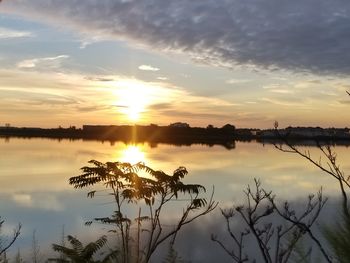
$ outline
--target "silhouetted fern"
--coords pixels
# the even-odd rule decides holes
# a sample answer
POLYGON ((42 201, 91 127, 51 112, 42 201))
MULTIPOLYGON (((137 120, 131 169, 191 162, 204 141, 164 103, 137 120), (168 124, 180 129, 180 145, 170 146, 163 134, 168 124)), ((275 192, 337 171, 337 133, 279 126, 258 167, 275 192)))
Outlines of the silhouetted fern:
POLYGON ((94 242, 91 242, 85 246, 83 245, 81 241, 76 238, 72 236, 68 235, 67 237, 69 244, 70 242, 70 247, 54 244, 52 246, 53 250, 65 256, 65 259, 59 258, 52 258, 48 260, 49 262, 68 263, 68 262, 75 263, 100 263, 117 262, 117 256, 119 252, 117 251, 113 251, 109 253, 101 260, 95 260, 94 257, 98 251, 100 251, 105 245, 107 241, 107 237, 103 236, 94 242))

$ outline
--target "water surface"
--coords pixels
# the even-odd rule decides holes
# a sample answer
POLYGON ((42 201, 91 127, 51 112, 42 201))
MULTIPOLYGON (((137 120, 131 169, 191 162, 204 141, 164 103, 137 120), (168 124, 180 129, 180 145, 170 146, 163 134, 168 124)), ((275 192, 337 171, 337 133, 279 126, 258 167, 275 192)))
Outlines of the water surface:
MULTIPOLYGON (((104 191, 99 192, 97 197, 93 199, 86 198, 87 189, 77 190, 68 184, 69 177, 78 175, 82 166, 86 165, 89 160, 94 159, 104 162, 109 161, 144 162, 151 167, 170 173, 180 166, 185 166, 190 174, 184 179, 188 183, 198 183, 203 185, 210 191, 215 186, 215 200, 220 201, 220 208, 243 202, 243 191, 247 184, 252 184, 254 178, 260 178, 264 187, 275 192, 279 199, 297 200, 306 197, 308 193, 315 192, 322 186, 325 194, 331 197, 338 196, 338 186, 334 180, 297 155, 279 152, 272 144, 266 145, 253 142, 248 143, 236 142, 236 149, 228 150, 221 146, 206 146, 202 145, 178 146, 161 144, 157 145, 140 144, 134 145, 94 141, 80 141, 39 139, 1 138, 0 143, 0 215, 6 219, 5 232, 11 233, 12 229, 19 221, 23 226, 20 238, 14 249, 19 246, 25 253, 30 249, 33 229, 35 230, 43 254, 47 253, 52 243, 60 241, 63 224, 66 234, 75 235, 82 239, 95 240, 98 235, 105 230, 104 226, 96 225, 87 228, 83 223, 97 216, 108 216, 113 210, 113 204, 104 191)), ((212 215, 202 219, 202 225, 197 224, 192 230, 196 229, 198 238, 210 245, 210 230, 205 224, 212 225, 212 220, 219 218, 220 213, 217 209, 212 215)), ((347 161, 349 156, 349 148, 338 145, 336 149, 340 163, 345 171, 350 171, 350 165, 347 161)), ((192 239, 191 244, 183 254, 194 261, 202 257, 203 251, 199 246, 193 245, 196 241, 192 239)), ((310 149, 312 155, 318 159, 320 153, 315 147, 310 149)), ((215 250, 212 254, 221 253, 215 250)))

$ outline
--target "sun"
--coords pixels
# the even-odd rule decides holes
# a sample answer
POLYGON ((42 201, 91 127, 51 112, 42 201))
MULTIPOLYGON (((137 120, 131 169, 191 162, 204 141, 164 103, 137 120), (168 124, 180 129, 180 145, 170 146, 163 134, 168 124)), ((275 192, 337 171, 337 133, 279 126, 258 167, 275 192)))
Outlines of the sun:
POLYGON ((121 113, 123 113, 128 121, 136 122, 141 118, 144 111, 145 113, 147 106, 151 105, 152 99, 149 93, 149 90, 147 86, 141 82, 134 80, 126 80, 122 81, 118 81, 116 85, 117 86, 114 92, 117 99, 116 103, 121 113))

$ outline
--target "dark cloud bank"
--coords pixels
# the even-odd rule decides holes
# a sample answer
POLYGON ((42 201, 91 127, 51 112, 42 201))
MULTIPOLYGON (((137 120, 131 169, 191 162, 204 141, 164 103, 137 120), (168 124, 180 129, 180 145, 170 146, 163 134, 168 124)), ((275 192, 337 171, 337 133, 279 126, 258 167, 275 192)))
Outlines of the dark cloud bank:
POLYGON ((350 2, 345 0, 252 0, 248 1, 240 0, 203 0, 199 1, 179 0, 175 1, 165 0, 130 1, 124 0, 19 0, 7 0, 2 3, 4 11, 24 14, 41 19, 48 19, 60 26, 72 26, 83 31, 110 35, 116 38, 126 38, 153 48, 164 50, 175 50, 189 53, 202 62, 224 66, 247 65, 255 67, 274 69, 278 68, 296 71, 304 71, 319 74, 346 74, 350 72, 350 2))

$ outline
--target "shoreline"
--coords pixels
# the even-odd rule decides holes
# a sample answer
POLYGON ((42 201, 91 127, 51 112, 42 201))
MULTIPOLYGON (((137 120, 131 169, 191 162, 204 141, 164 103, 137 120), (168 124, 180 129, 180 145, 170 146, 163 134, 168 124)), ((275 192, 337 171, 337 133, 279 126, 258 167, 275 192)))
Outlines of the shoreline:
POLYGON ((244 141, 249 142, 254 141, 264 144, 270 144, 283 143, 279 136, 286 138, 293 144, 311 146, 316 145, 316 143, 342 145, 350 145, 350 136, 349 129, 329 128, 329 129, 306 127, 299 127, 295 128, 289 127, 285 129, 278 129, 278 133, 272 129, 264 130, 240 128, 236 129, 233 125, 225 126, 221 128, 212 127, 208 128, 182 127, 160 126, 155 125, 143 126, 136 125, 134 126, 127 125, 119 126, 114 125, 108 126, 88 125, 84 125, 82 129, 73 127, 67 128, 55 128, 47 129, 43 128, 9 127, 0 127, 0 137, 7 138, 43 138, 77 140, 89 140, 108 141, 112 143, 120 141, 127 143, 143 143, 147 142, 151 144, 165 143, 166 144, 181 145, 204 144, 209 146, 216 145, 221 145, 228 149, 235 149, 235 141, 244 141))

